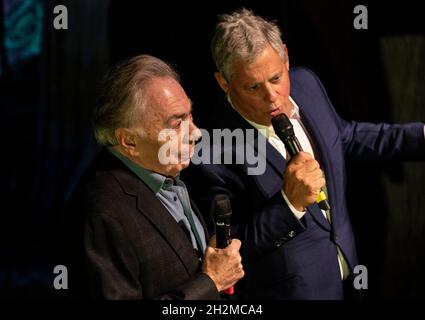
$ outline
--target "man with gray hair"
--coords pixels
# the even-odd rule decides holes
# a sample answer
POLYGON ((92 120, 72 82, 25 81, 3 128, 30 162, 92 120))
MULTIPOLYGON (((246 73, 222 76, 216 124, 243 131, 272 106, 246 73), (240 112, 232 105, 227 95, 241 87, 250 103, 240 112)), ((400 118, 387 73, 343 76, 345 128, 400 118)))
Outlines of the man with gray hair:
POLYGON ((243 299, 343 299, 345 294, 355 294, 352 278, 357 262, 354 237, 346 206, 345 193, 345 157, 365 161, 383 161, 393 159, 410 160, 425 159, 424 123, 414 123, 398 125, 346 122, 335 111, 320 81, 311 71, 304 68, 289 68, 288 50, 282 41, 280 31, 276 24, 245 9, 221 16, 211 44, 212 53, 217 69, 215 77, 219 85, 226 95, 227 117, 222 114, 220 128, 256 129, 267 138, 265 173, 261 175, 248 175, 249 164, 202 164, 192 167, 186 173, 191 180, 189 187, 195 200, 201 208, 208 208, 215 194, 224 193, 229 196, 233 208, 232 223, 236 234, 242 241, 241 253, 244 262, 245 276, 235 287, 236 296, 243 299), (303 151, 289 159, 290 155, 273 128, 271 119, 283 113, 289 118, 303 151), (322 189, 327 194, 330 210, 319 206, 317 202, 322 189), (206 187, 199 189, 199 183, 206 187))
POLYGON ((244 274, 239 253, 240 241, 235 239, 224 249, 214 249, 214 238, 208 246, 208 237, 202 217, 190 199, 185 185, 179 178, 180 171, 188 166, 195 142, 199 137, 199 131, 192 119, 192 104, 179 83, 179 76, 169 65, 152 56, 140 55, 125 61, 114 68, 106 79, 101 100, 95 112, 94 122, 96 139, 104 147, 78 185, 70 199, 67 221, 69 251, 69 286, 74 298, 86 297, 110 299, 220 299, 219 293, 235 284, 244 274), (160 159, 159 150, 169 139, 162 141, 158 136, 165 130, 175 134, 168 137, 177 141, 172 160, 160 159))

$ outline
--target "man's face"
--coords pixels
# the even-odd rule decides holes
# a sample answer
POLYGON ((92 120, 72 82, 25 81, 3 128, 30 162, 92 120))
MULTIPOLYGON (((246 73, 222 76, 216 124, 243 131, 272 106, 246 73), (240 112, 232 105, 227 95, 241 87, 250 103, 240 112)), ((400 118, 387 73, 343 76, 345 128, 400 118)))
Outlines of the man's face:
POLYGON ((233 105, 240 114, 249 120, 267 126, 271 124, 271 119, 276 115, 282 113, 289 115, 292 109, 292 105, 289 99, 290 89, 290 84, 288 71, 289 65, 288 59, 284 64, 279 55, 272 47, 268 46, 255 59, 252 63, 240 60, 233 61, 232 77, 229 83, 220 75, 216 74, 217 79, 221 87, 229 95, 233 105))
POLYGON ((136 157, 135 161, 143 167, 167 176, 175 177, 178 173, 189 165, 190 161, 190 157, 193 153, 195 136, 199 137, 199 129, 194 125, 192 117, 192 105, 190 100, 178 82, 171 78, 155 78, 148 85, 145 91, 150 104, 146 105, 146 109, 143 114, 141 130, 136 139, 135 155, 136 157), (173 150, 168 150, 171 148, 162 148, 169 151, 164 153, 161 158, 161 149, 166 143, 173 146, 173 150), (171 159, 175 161, 167 161, 171 159))

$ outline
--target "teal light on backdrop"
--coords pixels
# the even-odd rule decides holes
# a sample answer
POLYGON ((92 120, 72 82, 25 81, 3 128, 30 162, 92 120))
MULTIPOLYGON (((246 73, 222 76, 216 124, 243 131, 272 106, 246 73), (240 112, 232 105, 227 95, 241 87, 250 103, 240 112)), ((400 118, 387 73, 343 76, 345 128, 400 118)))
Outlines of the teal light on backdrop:
MULTIPOLYGON (((1 65, 7 65, 10 70, 14 73, 18 73, 25 62, 41 53, 42 47, 43 10, 43 0, 0 0, 2 6, 3 18, 2 20, 4 33, 3 38, 4 47, 3 56, 0 56, 1 65)), ((2 71, 0 68, 0 75, 2 71)))

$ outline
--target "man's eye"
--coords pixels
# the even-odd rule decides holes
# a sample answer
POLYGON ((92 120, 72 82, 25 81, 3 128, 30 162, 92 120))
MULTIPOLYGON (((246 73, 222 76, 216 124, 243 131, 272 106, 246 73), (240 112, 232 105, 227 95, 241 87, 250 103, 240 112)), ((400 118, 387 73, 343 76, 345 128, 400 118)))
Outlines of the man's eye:
POLYGON ((271 82, 274 83, 275 83, 279 82, 281 77, 279 76, 275 76, 277 77, 272 78, 271 82))
POLYGON ((257 84, 255 85, 250 86, 247 88, 251 91, 254 91, 258 89, 259 87, 259 85, 257 84))
POLYGON ((173 128, 175 129, 179 129, 181 125, 182 121, 180 120, 177 121, 173 123, 173 128))
POLYGON ((184 118, 184 121, 192 121, 193 120, 192 113, 187 114, 184 118))

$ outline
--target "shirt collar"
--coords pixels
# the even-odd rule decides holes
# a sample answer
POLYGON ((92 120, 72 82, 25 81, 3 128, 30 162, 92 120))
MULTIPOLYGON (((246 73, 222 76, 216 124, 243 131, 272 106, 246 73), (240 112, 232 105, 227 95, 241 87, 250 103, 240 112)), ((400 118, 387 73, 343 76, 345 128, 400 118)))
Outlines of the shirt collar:
MULTIPOLYGON (((113 147, 106 147, 110 152, 120 160, 131 170, 156 194, 162 189, 169 189, 174 183, 173 179, 152 171, 144 168, 141 166, 135 163, 120 153, 116 151, 113 147)), ((179 174, 175 180, 179 182, 179 174)))

